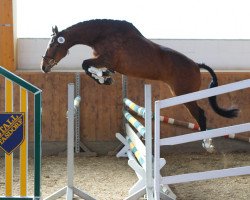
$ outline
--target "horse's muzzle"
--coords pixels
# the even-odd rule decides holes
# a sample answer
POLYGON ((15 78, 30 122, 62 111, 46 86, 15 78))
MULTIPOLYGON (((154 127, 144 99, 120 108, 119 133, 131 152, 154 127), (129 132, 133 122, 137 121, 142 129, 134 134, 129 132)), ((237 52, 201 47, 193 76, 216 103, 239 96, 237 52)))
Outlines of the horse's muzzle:
POLYGON ((50 72, 53 66, 57 64, 57 62, 53 59, 45 57, 43 57, 43 59, 41 63, 41 68, 44 73, 46 73, 50 72))
POLYGON ((52 66, 47 62, 44 60, 42 60, 41 65, 41 70, 45 73, 47 73, 51 71, 51 68, 54 66, 52 66))
POLYGON ((55 60, 55 59, 45 55, 46 56, 42 56, 43 59, 42 60, 41 65, 42 71, 46 73, 50 72, 53 66, 57 65, 58 61, 55 60))
POLYGON ((51 67, 46 66, 42 66, 42 71, 45 73, 47 73, 51 71, 51 67))

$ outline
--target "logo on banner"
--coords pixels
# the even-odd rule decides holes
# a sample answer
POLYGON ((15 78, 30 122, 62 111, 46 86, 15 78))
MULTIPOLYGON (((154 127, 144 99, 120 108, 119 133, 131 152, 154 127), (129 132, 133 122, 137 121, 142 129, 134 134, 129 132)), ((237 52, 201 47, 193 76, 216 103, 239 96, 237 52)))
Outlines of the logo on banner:
POLYGON ((25 114, 23 113, 1 113, 0 116, 0 147, 6 152, 4 153, 10 154, 18 147, 19 147, 24 140, 25 136, 25 114))

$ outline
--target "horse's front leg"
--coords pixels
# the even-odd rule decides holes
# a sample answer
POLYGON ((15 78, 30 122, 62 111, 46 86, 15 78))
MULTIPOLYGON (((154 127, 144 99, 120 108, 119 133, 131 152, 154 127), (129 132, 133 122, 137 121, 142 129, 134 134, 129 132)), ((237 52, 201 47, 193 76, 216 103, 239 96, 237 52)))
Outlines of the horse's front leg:
POLYGON ((88 70, 90 73, 95 74, 100 77, 103 76, 111 76, 114 72, 115 71, 105 68, 99 68, 93 67, 89 67, 88 70))
POLYGON ((85 60, 83 61, 82 66, 83 70, 85 70, 86 74, 96 81, 98 84, 102 84, 109 85, 113 83, 113 79, 110 76, 112 73, 113 72, 107 69, 101 69, 95 68, 101 65, 105 65, 99 60, 101 59, 95 58, 95 59, 91 59, 85 60))

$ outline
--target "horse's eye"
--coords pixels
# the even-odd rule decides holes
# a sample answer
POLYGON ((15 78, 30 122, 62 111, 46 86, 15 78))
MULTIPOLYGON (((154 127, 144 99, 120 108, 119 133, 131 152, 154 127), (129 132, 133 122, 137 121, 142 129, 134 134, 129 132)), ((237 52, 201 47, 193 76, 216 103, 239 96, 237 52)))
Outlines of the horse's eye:
POLYGON ((63 44, 65 42, 65 38, 63 37, 58 37, 58 40, 57 38, 58 43, 63 44))

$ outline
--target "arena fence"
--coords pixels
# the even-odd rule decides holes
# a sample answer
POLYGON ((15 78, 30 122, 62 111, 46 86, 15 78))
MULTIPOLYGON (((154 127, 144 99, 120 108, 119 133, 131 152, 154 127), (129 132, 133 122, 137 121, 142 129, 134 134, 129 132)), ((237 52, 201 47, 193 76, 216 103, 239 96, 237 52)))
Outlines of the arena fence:
POLYGON ((161 177, 160 170, 160 152, 161 146, 165 146, 181 144, 200 140, 223 136, 229 134, 236 134, 244 132, 250 131, 250 123, 243 124, 230 126, 206 131, 199 132, 178 136, 166 138, 160 138, 160 111, 161 109, 177 105, 210 97, 210 96, 214 96, 243 89, 250 87, 250 79, 246 80, 221 86, 192 93, 155 102, 155 135, 154 146, 155 150, 154 171, 154 197, 156 200, 160 200, 160 191, 161 185, 170 184, 184 183, 186 182, 204 180, 218 178, 233 176, 244 175, 250 174, 250 166, 247 166, 216 170, 201 172, 185 174, 176 175, 172 176, 161 177))

